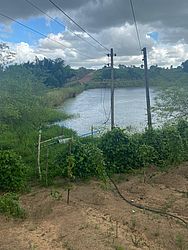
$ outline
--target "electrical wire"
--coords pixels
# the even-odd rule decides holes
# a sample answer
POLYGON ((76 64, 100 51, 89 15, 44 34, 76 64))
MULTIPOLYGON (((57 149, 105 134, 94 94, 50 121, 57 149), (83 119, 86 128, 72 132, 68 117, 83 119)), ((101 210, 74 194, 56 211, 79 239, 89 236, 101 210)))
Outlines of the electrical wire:
MULTIPOLYGON (((55 22, 59 25, 63 27, 63 28, 65 27, 64 24, 57 20, 41 9, 36 5, 30 1, 28 0, 23 0, 39 11, 55 22)), ((68 31, 72 32, 71 33, 79 38, 90 45, 91 46, 98 50, 98 48, 94 45, 82 37, 77 34, 69 28, 67 27, 66 27, 68 31)))
MULTIPOLYGON (((40 35, 54 42, 55 42, 60 45, 64 47, 65 48, 66 48, 75 52, 75 49, 71 48, 70 48, 66 46, 62 43, 56 40, 49 37, 41 32, 34 29, 14 19, 2 13, 0 13, 0 16, 8 19, 14 22, 27 29, 31 30, 31 31, 40 35)), ((95 59, 93 58, 92 58, 80 52, 76 49, 76 52, 81 55, 89 59, 95 59)))
POLYGON ((106 47, 96 39, 88 32, 83 28, 75 21, 61 8, 55 3, 51 0, 49 0, 51 4, 52 4, 61 12, 70 20, 78 27, 84 32, 97 43, 104 49, 108 51, 110 50, 106 47))
POLYGON ((134 1, 130 0, 131 9, 133 17, 135 27, 138 41, 140 52, 142 49, 141 42, 139 33, 138 28, 137 21, 136 20, 136 16, 134 8, 133 2, 134 1))

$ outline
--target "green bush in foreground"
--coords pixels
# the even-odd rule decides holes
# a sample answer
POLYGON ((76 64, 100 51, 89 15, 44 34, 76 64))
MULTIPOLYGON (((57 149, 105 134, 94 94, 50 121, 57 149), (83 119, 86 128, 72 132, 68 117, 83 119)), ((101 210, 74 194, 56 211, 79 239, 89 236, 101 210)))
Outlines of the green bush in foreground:
POLYGON ((17 194, 12 193, 8 193, 1 196, 0 197, 0 213, 16 218, 25 218, 26 214, 25 215, 25 210, 22 208, 21 207, 19 203, 19 198, 17 194))
POLYGON ((125 173, 128 169, 141 166, 141 164, 138 153, 139 141, 137 138, 130 135, 123 130, 119 128, 114 128, 113 130, 108 132, 101 137, 101 141, 99 145, 99 146, 102 151, 103 152, 106 164, 107 170, 111 172, 112 173, 125 173))
POLYGON ((107 168, 111 173, 124 173, 130 169, 153 165, 160 167, 165 167, 171 165, 175 165, 180 163, 186 159, 186 154, 188 146, 188 123, 186 122, 178 125, 179 126, 173 125, 165 126, 161 129, 157 129, 147 130, 143 133, 130 134, 126 131, 119 128, 116 128, 108 132, 102 136, 99 145, 100 149, 102 150, 107 168))
POLYGON ((183 161, 183 149, 184 147, 182 139, 180 134, 176 127, 177 126, 170 125, 162 128, 163 129, 159 129, 147 130, 143 135, 141 141, 155 150, 155 159, 154 164, 158 166, 167 166, 171 164, 177 164, 183 161))
POLYGON ((88 178, 92 176, 96 176, 102 178, 104 178, 104 161, 102 151, 95 145, 91 143, 85 144, 77 140, 77 141, 70 142, 70 143, 59 155, 57 159, 57 160, 59 167, 62 176, 66 177, 70 176, 70 171, 72 176, 77 177, 83 179, 88 178))
POLYGON ((23 189, 24 189, 26 182, 26 172, 27 174, 26 168, 20 156, 18 156, 15 152, 8 150, 1 150, 0 153, 0 190, 7 191, 19 191, 23 189))

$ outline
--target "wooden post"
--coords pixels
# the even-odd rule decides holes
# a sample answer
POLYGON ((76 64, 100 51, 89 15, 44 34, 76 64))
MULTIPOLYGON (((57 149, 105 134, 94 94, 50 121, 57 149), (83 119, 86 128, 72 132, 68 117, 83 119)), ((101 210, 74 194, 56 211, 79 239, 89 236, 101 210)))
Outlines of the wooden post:
POLYGON ((94 132, 94 128, 92 124, 91 129, 91 134, 93 138, 94 132))
POLYGON ((70 189, 68 187, 67 194, 67 203, 69 206, 70 198, 70 189))
POLYGON ((46 171, 45 175, 46 179, 46 186, 48 186, 48 161, 49 153, 49 149, 47 145, 46 158, 46 171))

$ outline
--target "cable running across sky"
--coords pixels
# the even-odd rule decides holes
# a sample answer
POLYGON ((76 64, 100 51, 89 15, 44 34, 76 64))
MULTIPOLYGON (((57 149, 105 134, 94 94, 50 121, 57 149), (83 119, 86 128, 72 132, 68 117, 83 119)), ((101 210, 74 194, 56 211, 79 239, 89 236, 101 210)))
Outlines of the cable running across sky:
POLYGON ((142 51, 142 49, 140 37, 137 23, 136 16, 134 8, 133 2, 134 1, 130 0, 131 9, 133 17, 135 27, 138 41, 139 46, 139 50, 142 51))
POLYGON ((92 58, 80 52, 76 49, 70 48, 66 46, 62 43, 46 35, 41 32, 34 29, 16 20, 11 17, 6 15, 2 13, 0 13, 0 16, 8 19, 16 23, 25 28, 30 30, 35 33, 39 34, 39 35, 44 37, 60 45, 65 48, 77 53, 89 59, 95 59, 93 58, 92 58))
MULTIPOLYGON (((56 19, 54 18, 44 11, 37 6, 35 4, 28 0, 23 0, 25 1, 33 7, 42 13, 55 22, 62 27, 65 28, 65 25, 56 19)), ((82 37, 80 36, 76 33, 66 26, 67 30, 69 31, 74 35, 88 44, 98 50, 98 48, 94 45, 82 37)))
POLYGON ((69 19, 78 27, 84 32, 97 43, 103 48, 109 52, 109 49, 106 47, 96 39, 88 32, 75 21, 61 8, 55 3, 51 0, 48 0, 61 12, 69 19))

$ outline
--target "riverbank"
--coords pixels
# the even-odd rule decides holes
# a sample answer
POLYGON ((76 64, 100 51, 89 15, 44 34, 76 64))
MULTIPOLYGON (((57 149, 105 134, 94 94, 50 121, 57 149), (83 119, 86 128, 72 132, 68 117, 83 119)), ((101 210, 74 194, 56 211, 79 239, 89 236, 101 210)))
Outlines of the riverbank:
MULTIPOLYGON (((110 80, 106 81, 92 81, 85 83, 76 83, 70 84, 72 83, 67 84, 67 86, 60 88, 50 89, 47 93, 45 97, 47 101, 50 105, 52 107, 57 107, 62 105, 67 99, 75 97, 79 94, 86 90, 92 89, 105 88, 110 88, 111 84, 110 80)), ((136 88, 141 88, 145 86, 143 81, 138 80, 130 81, 115 80, 114 82, 115 88, 127 88, 131 87, 136 88)), ((151 81, 150 84, 151 87, 157 87, 161 85, 161 83, 157 83, 156 81, 151 81)))
POLYGON ((71 86, 60 88, 52 89, 47 92, 45 96, 46 102, 49 103, 50 106, 55 108, 63 104, 67 99, 75 97, 77 95, 85 90, 85 86, 83 85, 73 85, 75 86, 71 86))

